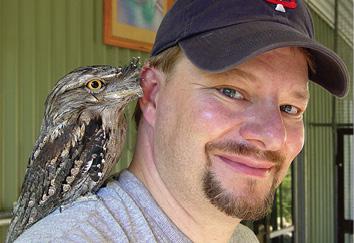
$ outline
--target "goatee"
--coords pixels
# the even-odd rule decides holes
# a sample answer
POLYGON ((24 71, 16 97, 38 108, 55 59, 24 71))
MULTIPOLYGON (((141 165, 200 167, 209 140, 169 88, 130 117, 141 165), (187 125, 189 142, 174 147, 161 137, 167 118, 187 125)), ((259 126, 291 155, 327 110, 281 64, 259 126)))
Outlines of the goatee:
POLYGON ((206 147, 206 152, 208 156, 208 165, 203 176, 203 189, 206 196, 212 204, 227 215, 233 217, 244 220, 257 220, 262 218, 271 212, 272 205, 274 196, 278 183, 277 175, 279 170, 279 166, 284 160, 284 156, 276 152, 270 151, 260 151, 255 148, 244 145, 231 142, 215 144, 208 143, 206 147), (265 195, 257 197, 256 185, 257 181, 254 179, 248 179, 247 184, 247 191, 243 196, 239 195, 235 195, 226 188, 224 188, 218 178, 210 169, 212 162, 210 156, 210 152, 221 151, 242 155, 251 156, 255 158, 268 160, 273 162, 277 165, 275 167, 274 178, 268 192, 265 195))
MULTIPOLYGON (((240 219, 247 220, 256 220, 260 219, 264 217, 271 212, 272 203, 273 203, 274 194, 276 190, 276 186, 273 184, 268 194, 262 199, 256 200, 248 198, 235 196, 227 192, 227 190, 222 187, 220 182, 216 178, 212 171, 207 170, 204 175, 203 180, 204 193, 212 204, 227 215, 233 217, 240 219)), ((254 195, 255 181, 249 181, 249 191, 250 195, 254 195)))

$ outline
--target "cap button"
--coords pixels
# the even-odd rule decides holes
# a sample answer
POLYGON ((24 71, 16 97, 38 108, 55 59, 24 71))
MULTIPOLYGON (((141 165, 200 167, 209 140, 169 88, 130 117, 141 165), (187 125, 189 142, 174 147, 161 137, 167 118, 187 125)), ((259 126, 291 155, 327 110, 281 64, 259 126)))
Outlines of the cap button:
POLYGON ((281 12, 285 13, 286 11, 283 5, 281 4, 277 4, 275 10, 281 12))

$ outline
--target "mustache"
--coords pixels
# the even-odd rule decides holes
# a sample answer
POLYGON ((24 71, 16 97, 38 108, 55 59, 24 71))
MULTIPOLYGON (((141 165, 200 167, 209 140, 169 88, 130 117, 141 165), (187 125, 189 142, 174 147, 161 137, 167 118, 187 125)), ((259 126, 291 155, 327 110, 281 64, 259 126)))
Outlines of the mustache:
POLYGON ((257 159, 262 160, 266 160, 274 163, 278 165, 285 161, 286 157, 281 152, 277 151, 266 151, 258 149, 253 146, 242 143, 238 143, 233 141, 225 141, 227 142, 214 143, 210 142, 206 144, 205 148, 206 152, 222 152, 229 153, 237 155, 248 156, 257 159))

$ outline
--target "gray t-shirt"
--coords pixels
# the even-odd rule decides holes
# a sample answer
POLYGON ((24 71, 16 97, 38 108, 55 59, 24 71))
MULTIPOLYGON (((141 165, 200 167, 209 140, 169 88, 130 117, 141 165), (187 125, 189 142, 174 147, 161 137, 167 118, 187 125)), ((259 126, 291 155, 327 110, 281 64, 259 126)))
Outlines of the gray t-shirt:
MULTIPOLYGON (((62 207, 61 213, 59 209, 55 211, 35 224, 23 233, 15 242, 122 242, 192 242, 174 224, 163 212, 154 200, 149 192, 139 180, 131 173, 127 170, 123 170, 116 179, 109 182, 106 187, 101 188, 96 194, 86 198, 81 198, 69 205, 62 207)), ((236 229, 232 242, 258 242, 252 231, 245 226, 240 224, 236 229)))

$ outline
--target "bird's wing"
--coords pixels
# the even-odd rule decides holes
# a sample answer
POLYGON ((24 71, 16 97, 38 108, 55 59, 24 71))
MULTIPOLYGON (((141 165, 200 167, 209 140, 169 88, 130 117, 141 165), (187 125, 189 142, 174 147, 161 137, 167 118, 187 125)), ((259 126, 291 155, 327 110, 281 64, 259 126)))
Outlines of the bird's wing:
POLYGON ((83 123, 79 125, 63 127, 60 131, 57 131, 54 138, 49 134, 42 139, 44 141, 38 143, 31 157, 26 173, 20 196, 14 210, 14 216, 10 226, 8 235, 14 235, 14 239, 27 228, 56 209, 58 206, 74 200, 79 196, 84 194, 91 190, 94 185, 101 183, 100 178, 102 178, 100 167, 105 158, 105 149, 108 134, 104 132, 101 120, 92 120, 87 124, 83 123))

